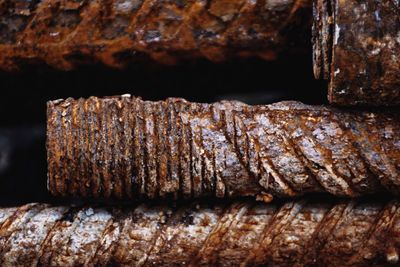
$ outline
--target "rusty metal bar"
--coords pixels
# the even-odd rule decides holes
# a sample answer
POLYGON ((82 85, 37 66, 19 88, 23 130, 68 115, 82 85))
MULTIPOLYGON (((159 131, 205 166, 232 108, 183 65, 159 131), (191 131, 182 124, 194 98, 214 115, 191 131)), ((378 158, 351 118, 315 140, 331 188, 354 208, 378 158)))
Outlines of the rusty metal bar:
POLYGON ((282 266, 385 266, 389 264, 398 264, 400 244, 400 205, 397 200, 389 201, 378 200, 372 201, 361 200, 353 201, 327 201, 323 203, 305 198, 301 201, 269 204, 250 202, 218 203, 211 204, 201 203, 193 203, 177 207, 142 205, 131 208, 104 208, 51 206, 43 204, 30 204, 21 207, 0 209, 0 265, 5 266, 187 266, 263 266, 267 265, 282 266))
POLYGON ((361 1, 347 0, 343 1, 333 0, 314 0, 314 9, 313 43, 314 47, 314 73, 316 77, 329 80, 329 92, 328 97, 331 103, 343 105, 354 105, 387 106, 400 104, 400 6, 398 1, 388 0, 377 1, 371 0, 361 1))
POLYGON ((398 112, 345 111, 323 106, 310 106, 295 102, 284 102, 262 106, 249 106, 239 102, 222 102, 211 104, 191 103, 181 99, 172 99, 156 102, 146 101, 126 95, 120 97, 57 100, 48 102, 47 139, 48 163, 48 187, 55 196, 79 196, 95 198, 138 199, 143 197, 154 198, 171 196, 176 198, 255 196, 266 201, 274 196, 283 197, 299 196, 311 192, 326 192, 334 195, 350 197, 383 191, 399 194, 400 188, 400 118, 398 112))
POLYGON ((17 69, 22 63, 43 62, 56 68, 67 70, 81 64, 100 62, 113 67, 121 67, 129 63, 149 58, 165 64, 174 64, 180 60, 203 58, 218 62, 233 57, 257 56, 270 60, 274 59, 283 52, 307 50, 308 39, 303 37, 308 35, 311 25, 311 0, 268 1, 222 0, 205 1, 201 0, 182 1, 178 0, 100 0, 90 1, 86 0, 6 1, 0 2, 0 68, 11 70, 17 69))

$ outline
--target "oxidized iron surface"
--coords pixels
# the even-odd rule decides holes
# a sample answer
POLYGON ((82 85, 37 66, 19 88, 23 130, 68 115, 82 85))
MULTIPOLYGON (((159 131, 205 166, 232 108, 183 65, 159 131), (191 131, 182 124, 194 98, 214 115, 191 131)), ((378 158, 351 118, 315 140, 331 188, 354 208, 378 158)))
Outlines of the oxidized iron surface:
POLYGON ((329 79, 329 99, 331 103, 343 105, 369 105, 373 106, 384 105, 400 105, 400 6, 398 1, 392 0, 375 1, 371 0, 362 1, 348 0, 315 0, 314 5, 314 21, 313 32, 314 54, 314 71, 316 78, 329 79))
POLYGON ((212 204, 196 203, 176 207, 140 205, 129 209, 52 206, 41 204, 31 204, 17 208, 0 208, 0 265, 5 266, 336 266, 386 266, 399 263, 400 235, 400 203, 396 201, 326 201, 320 204, 314 200, 305 199, 297 202, 278 203, 270 204, 250 202, 235 202, 230 204, 216 203, 212 204))
POLYGON ((130 62, 149 57, 164 64, 172 64, 181 59, 206 58, 213 61, 222 61, 231 57, 259 56, 266 59, 275 59, 281 51, 306 50, 308 41, 304 37, 311 27, 311 0, 293 0, 277 1, 257 0, 253 1, 241 0, 103 0, 48 0, 44 1, 34 0, 18 0, 12 1, 0 0, 0 68, 11 70, 16 69, 22 63, 43 62, 57 68, 66 70, 83 63, 88 64, 99 61, 112 67, 121 67, 130 62))
POLYGON ((191 103, 181 99, 170 99, 158 102, 145 101, 127 95, 120 97, 57 100, 48 102, 47 140, 48 162, 48 187, 55 196, 80 196, 98 198, 139 199, 144 196, 151 198, 170 196, 174 198, 255 196, 268 201, 273 196, 285 197, 296 196, 311 192, 327 192, 334 195, 351 197, 385 190, 398 195, 400 188, 400 118, 398 112, 376 112, 346 111, 320 106, 310 106, 295 102, 284 102, 263 106, 251 106, 238 102, 222 102, 211 104, 191 103))

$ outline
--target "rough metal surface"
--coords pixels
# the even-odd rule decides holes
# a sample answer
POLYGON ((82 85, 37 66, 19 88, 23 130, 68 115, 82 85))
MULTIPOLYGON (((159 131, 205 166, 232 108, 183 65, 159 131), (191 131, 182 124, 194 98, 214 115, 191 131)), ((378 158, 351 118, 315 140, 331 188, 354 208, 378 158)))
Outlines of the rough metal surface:
POLYGON ((0 68, 11 70, 17 69, 20 64, 36 62, 43 62, 54 67, 66 70, 83 63, 88 64, 99 61, 112 67, 122 67, 127 63, 149 57, 156 61, 167 64, 172 64, 181 59, 206 58, 213 61, 222 61, 231 57, 259 56, 266 59, 273 59, 284 50, 303 50, 307 45, 307 38, 311 23, 311 0, 287 0, 283 1, 257 0, 253 1, 239 0, 101 0, 18 0, 12 1, 0 0, 0 68))
POLYGON ((365 1, 345 0, 315 0, 314 5, 314 19, 313 34, 314 56, 314 72, 316 77, 329 80, 329 99, 331 103, 343 105, 368 105, 372 106, 385 105, 400 105, 400 3, 395 0, 384 0, 380 1, 370 0, 365 1))
POLYGON ((238 102, 220 102, 212 104, 191 103, 181 99, 172 99, 156 102, 146 101, 127 95, 119 97, 57 100, 48 102, 47 117, 48 187, 52 194, 60 196, 79 196, 95 198, 138 199, 142 197, 154 198, 170 196, 174 198, 255 196, 268 202, 273 196, 286 197, 296 196, 311 192, 327 192, 334 195, 351 197, 382 191, 398 194, 400 189, 400 120, 398 112, 345 111, 323 106, 310 106, 297 102, 284 102, 262 106, 251 106, 238 102))
POLYGON ((140 205, 130 209, 51 206, 43 204, 31 204, 16 208, 0 208, 0 262, 2 266, 385 266, 399 263, 400 235, 400 205, 398 201, 343 201, 319 203, 314 200, 295 201, 282 204, 269 204, 250 202, 218 203, 214 204, 195 203, 176 207, 140 205))

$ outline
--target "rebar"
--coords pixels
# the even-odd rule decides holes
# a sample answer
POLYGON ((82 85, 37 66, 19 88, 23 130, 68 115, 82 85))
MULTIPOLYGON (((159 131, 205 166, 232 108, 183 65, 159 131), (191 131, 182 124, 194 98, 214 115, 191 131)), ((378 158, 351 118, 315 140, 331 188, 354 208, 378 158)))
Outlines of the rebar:
POLYGON ((119 97, 57 100, 48 102, 47 137, 48 165, 48 187, 52 194, 60 196, 77 196, 93 198, 133 199, 167 197, 180 198, 254 196, 269 201, 273 196, 292 197, 311 192, 326 192, 334 195, 351 197, 384 191, 396 194, 400 191, 400 122, 399 113, 395 111, 348 111, 322 106, 310 106, 295 102, 285 102, 261 106, 251 106, 238 102, 227 101, 211 104, 190 103, 182 99, 172 99, 156 102, 146 101, 127 95, 119 97))
POLYGON ((1 0, 0 5, 0 68, 11 70, 17 69, 22 64, 42 62, 55 68, 67 70, 82 64, 92 64, 98 62, 114 67, 123 67, 129 63, 151 59, 164 64, 174 64, 181 60, 204 58, 218 62, 234 57, 258 56, 271 61, 285 51, 294 53, 307 50, 307 37, 311 24, 311 0, 268 1, 258 0, 254 1, 236 0, 191 0, 187 1, 175 0, 94 0, 53 0, 39 1, 23 0, 9 1, 1 0))
POLYGON ((388 0, 377 1, 371 0, 362 1, 346 0, 314 0, 314 9, 313 43, 314 47, 314 72, 316 77, 329 80, 329 92, 328 97, 331 103, 346 105, 390 106, 400 104, 400 6, 398 1, 388 0))
POLYGON ((16 208, 0 208, 0 262, 2 266, 259 266, 385 266, 399 263, 400 235, 400 205, 398 201, 368 201, 364 200, 350 201, 325 201, 321 203, 315 200, 304 199, 296 202, 277 203, 271 204, 241 201, 230 203, 193 203, 173 208, 165 206, 140 205, 133 208, 110 208, 51 206, 44 204, 31 204, 16 208))

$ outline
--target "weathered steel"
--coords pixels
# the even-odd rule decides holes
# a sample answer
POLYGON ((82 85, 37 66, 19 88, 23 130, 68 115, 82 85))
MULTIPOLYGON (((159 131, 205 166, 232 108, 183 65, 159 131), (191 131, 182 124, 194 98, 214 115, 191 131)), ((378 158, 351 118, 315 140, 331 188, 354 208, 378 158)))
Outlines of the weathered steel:
POLYGON ((323 106, 310 106, 295 102, 284 102, 262 106, 249 106, 243 103, 226 101, 212 104, 191 103, 181 99, 172 99, 156 102, 146 101, 126 95, 121 97, 58 100, 48 102, 47 135, 48 167, 48 187, 55 196, 79 196, 97 198, 138 199, 142 197, 153 198, 171 196, 175 198, 254 196, 267 201, 273 196, 285 197, 298 196, 310 192, 327 192, 334 195, 352 197, 386 190, 397 195, 400 190, 400 117, 398 112, 345 111, 323 106))
POLYGON ((318 203, 318 201, 306 199, 296 202, 267 204, 251 202, 217 203, 212 204, 196 203, 175 207, 141 205, 130 209, 51 206, 43 204, 31 204, 17 208, 0 208, 0 265, 5 266, 267 266, 385 266, 399 263, 400 235, 400 203, 396 201, 337 201, 318 203))
POLYGON ((314 0, 314 9, 313 43, 314 47, 314 72, 316 77, 329 80, 329 93, 328 97, 331 103, 343 105, 368 105, 372 106, 387 105, 400 105, 400 6, 398 1, 390 0, 377 1, 373 0, 360 1, 352 0, 314 0))
POLYGON ((0 0, 0 68, 11 70, 17 68, 22 63, 43 62, 54 67, 67 70, 83 63, 87 64, 99 61, 112 67, 121 67, 128 63, 148 57, 165 64, 172 64, 183 59, 206 58, 213 61, 221 61, 233 57, 258 56, 267 59, 275 59, 282 51, 303 51, 307 49, 307 38, 311 25, 311 0, 266 1, 262 0, 251 1, 239 0, 190 0, 186 1, 176 0, 90 0, 18 0, 12 1, 0 0))

